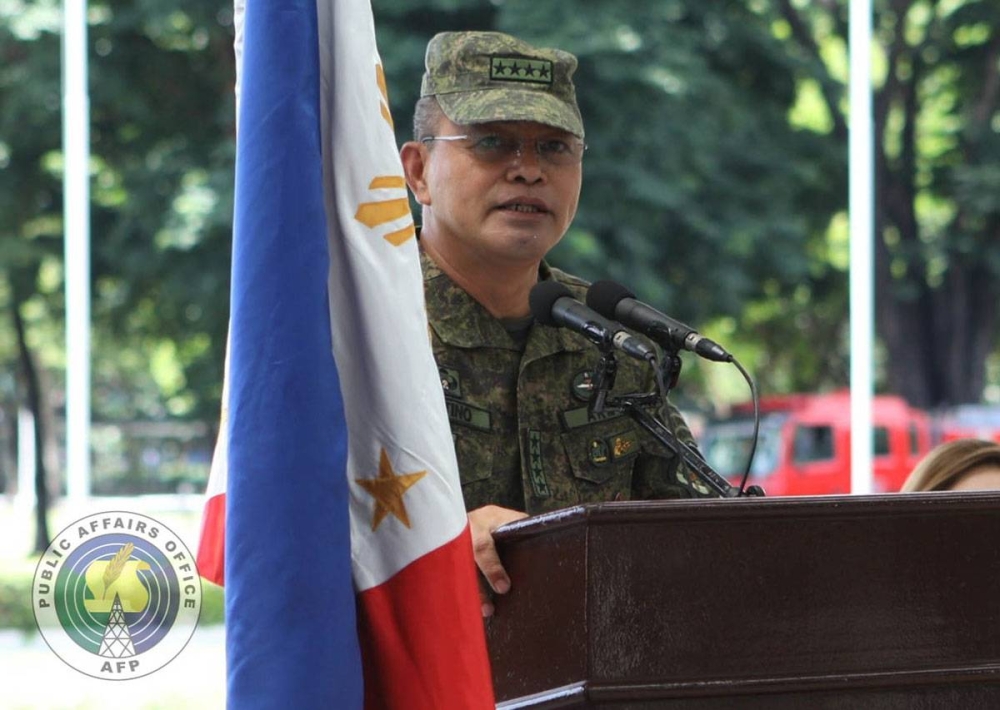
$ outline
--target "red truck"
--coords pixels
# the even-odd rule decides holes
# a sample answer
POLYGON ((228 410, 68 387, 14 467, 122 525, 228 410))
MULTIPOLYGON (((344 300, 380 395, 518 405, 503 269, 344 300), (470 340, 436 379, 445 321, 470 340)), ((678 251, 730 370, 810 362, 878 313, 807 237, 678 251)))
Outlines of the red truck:
MULTIPOLYGON (((760 434, 748 484, 758 484, 770 495, 844 494, 850 492, 850 396, 846 390, 828 394, 800 394, 762 398, 760 434)), ((898 491, 912 468, 931 449, 931 425, 927 414, 910 406, 900 396, 876 395, 873 399, 873 491, 878 492, 898 491)), ((707 425, 699 440, 699 445, 709 465, 737 485, 746 466, 752 436, 752 406, 747 404, 735 407, 733 418, 707 425)))
POLYGON ((961 438, 977 438, 996 441, 1000 444, 1000 408, 996 405, 967 404, 956 406, 936 413, 932 422, 933 433, 936 441, 949 441, 961 438))

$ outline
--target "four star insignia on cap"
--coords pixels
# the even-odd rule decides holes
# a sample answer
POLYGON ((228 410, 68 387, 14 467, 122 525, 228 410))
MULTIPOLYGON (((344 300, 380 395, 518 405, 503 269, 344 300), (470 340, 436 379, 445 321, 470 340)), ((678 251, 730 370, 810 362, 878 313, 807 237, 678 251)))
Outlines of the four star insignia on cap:
POLYGON ((381 450, 378 477, 371 479, 355 479, 357 483, 376 500, 372 525, 373 532, 390 512, 409 529, 410 521, 402 497, 407 490, 426 475, 426 470, 408 474, 396 474, 384 448, 381 450))
POLYGON ((552 61, 544 60, 510 57, 491 57, 490 80, 517 81, 532 83, 552 84, 552 61))

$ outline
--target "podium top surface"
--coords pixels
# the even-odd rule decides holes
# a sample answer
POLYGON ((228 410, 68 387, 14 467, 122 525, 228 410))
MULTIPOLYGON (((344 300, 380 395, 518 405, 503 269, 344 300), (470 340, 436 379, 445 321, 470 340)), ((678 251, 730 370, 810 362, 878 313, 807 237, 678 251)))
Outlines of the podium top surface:
POLYGON ((494 533, 498 542, 513 542, 567 526, 618 524, 637 522, 652 524, 666 520, 689 521, 720 519, 749 521, 758 518, 807 517, 844 518, 892 515, 937 517, 979 511, 1000 513, 1000 491, 973 491, 969 492, 928 492, 863 495, 838 495, 759 497, 613 502, 585 504, 522 519, 502 526, 494 533))

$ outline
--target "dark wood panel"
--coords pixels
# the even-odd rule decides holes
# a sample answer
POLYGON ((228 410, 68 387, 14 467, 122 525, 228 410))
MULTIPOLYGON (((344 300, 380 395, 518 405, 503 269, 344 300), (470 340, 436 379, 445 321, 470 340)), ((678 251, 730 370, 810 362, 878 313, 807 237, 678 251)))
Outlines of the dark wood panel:
POLYGON ((562 688, 558 706, 535 702, 531 707, 673 707, 671 697, 686 707, 723 707, 710 703, 762 697, 773 707, 795 707, 808 695, 812 707, 849 707, 830 703, 868 698, 865 707, 914 707, 915 698, 945 698, 958 692, 962 707, 1000 706, 1000 493, 976 493, 618 503, 586 506, 515 523, 497 536, 513 585, 511 593, 497 600, 496 613, 487 628, 498 699, 508 701, 562 688))

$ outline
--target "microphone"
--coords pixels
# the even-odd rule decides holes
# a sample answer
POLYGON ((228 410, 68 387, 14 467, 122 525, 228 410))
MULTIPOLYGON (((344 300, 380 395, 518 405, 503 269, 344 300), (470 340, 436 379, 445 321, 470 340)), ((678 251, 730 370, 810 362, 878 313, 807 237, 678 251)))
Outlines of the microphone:
POLYGON ((635 294, 616 282, 606 280, 596 282, 589 288, 586 299, 587 305, 598 313, 606 317, 616 319, 653 339, 665 348, 681 348, 695 353, 707 359, 719 362, 731 362, 735 359, 723 348, 713 341, 700 335, 692 328, 635 299, 635 294))
POLYGON ((598 346, 610 345, 637 359, 652 362, 656 360, 656 351, 638 338, 628 333, 621 324, 605 318, 575 298, 567 287, 555 281, 541 281, 534 286, 529 295, 529 305, 533 316, 540 324, 558 327, 565 327, 582 335, 598 346))

